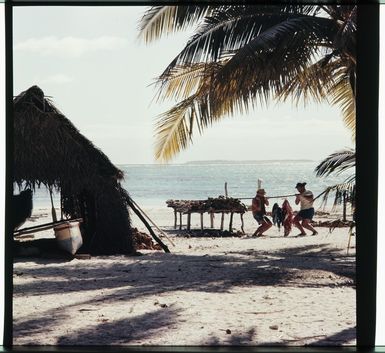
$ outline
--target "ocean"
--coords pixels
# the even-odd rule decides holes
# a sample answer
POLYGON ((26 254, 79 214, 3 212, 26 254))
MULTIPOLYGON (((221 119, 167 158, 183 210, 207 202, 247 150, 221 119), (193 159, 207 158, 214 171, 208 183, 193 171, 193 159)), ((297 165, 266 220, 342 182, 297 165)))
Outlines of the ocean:
MULTIPOLYGON (((224 186, 227 181, 228 197, 252 198, 255 194, 258 183, 258 179, 262 179, 262 187, 267 191, 267 196, 296 194, 295 186, 297 182, 307 181, 307 189, 312 190, 315 197, 327 187, 344 181, 353 171, 338 176, 316 177, 314 170, 318 162, 312 161, 258 161, 254 162, 214 162, 160 165, 155 164, 141 165, 137 164, 117 165, 124 173, 125 177, 122 185, 139 205, 145 207, 166 207, 166 199, 204 199, 225 194, 224 186)), ((43 187, 34 193, 34 206, 39 208, 50 207, 49 192, 43 187)), ((60 199, 59 194, 54 194, 54 207, 59 207, 60 199)), ((316 201, 315 206, 320 204, 321 197, 316 201)), ((332 198, 327 204, 332 206, 332 198)), ((283 202, 278 199, 271 202, 283 202)), ((249 200, 243 200, 247 205, 249 200)), ((289 197, 289 201, 294 199, 289 197)))

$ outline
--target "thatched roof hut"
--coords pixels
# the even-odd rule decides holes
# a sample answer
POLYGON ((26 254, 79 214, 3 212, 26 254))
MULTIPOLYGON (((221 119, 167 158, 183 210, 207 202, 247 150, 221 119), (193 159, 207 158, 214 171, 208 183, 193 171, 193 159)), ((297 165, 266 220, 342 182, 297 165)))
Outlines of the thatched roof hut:
POLYGON ((129 215, 127 207, 127 192, 121 187, 120 182, 123 177, 123 172, 113 165, 105 154, 97 148, 85 137, 74 126, 53 104, 49 99, 45 98, 42 90, 38 86, 34 86, 19 95, 14 99, 14 180, 19 186, 25 185, 34 189, 42 184, 49 188, 54 188, 61 192, 61 206, 63 213, 66 217, 83 218, 82 230, 84 246, 79 250, 97 254, 105 254, 134 253, 129 215))

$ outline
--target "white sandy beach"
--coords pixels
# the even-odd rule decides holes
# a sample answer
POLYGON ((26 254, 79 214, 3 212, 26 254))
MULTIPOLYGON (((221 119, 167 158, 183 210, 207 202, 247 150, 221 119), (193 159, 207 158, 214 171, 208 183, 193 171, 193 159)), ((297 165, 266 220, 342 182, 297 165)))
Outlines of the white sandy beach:
MULTIPOLYGON (((104 256, 83 260, 68 261, 43 258, 17 258, 14 267, 14 345, 266 345, 352 345, 356 343, 355 238, 347 256, 348 228, 337 228, 330 234, 328 228, 318 228, 319 236, 294 237, 299 232, 295 228, 288 238, 274 226, 261 238, 251 238, 257 226, 249 211, 245 216, 245 235, 238 237, 186 237, 185 231, 173 230, 174 215, 170 208, 144 208, 157 225, 167 232, 175 243, 175 247, 162 237, 172 252, 141 250, 144 256, 104 256)), ((23 226, 29 226, 50 221, 50 210, 36 210, 38 219, 23 226)), ((192 228, 200 229, 200 219, 198 215, 192 215, 192 228)), ((132 215, 133 226, 146 231, 136 216, 132 215)), ((54 236, 52 231, 35 233, 35 237, 54 236)), ((239 217, 234 215, 234 228, 240 229, 239 217)), ((217 215, 214 226, 219 227, 220 219, 217 215)), ((209 218, 206 214, 205 225, 209 227, 209 218)))

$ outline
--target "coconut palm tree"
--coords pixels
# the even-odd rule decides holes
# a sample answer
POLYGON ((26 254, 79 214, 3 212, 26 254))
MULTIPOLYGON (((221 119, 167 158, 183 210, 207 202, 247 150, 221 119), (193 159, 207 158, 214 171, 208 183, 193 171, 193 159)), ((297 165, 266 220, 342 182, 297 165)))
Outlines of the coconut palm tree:
POLYGON ((228 6, 155 6, 148 9, 141 20, 139 35, 146 43, 153 41, 166 34, 185 29, 193 24, 197 25, 195 32, 182 50, 171 62, 157 80, 159 100, 175 99, 176 103, 172 108, 160 115, 156 124, 156 159, 163 161, 169 160, 192 141, 194 131, 201 133, 204 129, 226 116, 236 113, 243 113, 260 104, 266 104, 272 99, 284 101, 290 98, 297 104, 302 101, 306 104, 310 99, 318 101, 326 100, 341 107, 344 120, 355 136, 355 88, 356 70, 355 47, 356 17, 357 5, 254 5, 232 5, 228 6))
MULTIPOLYGON (((320 163, 315 169, 316 175, 320 177, 323 176, 328 176, 332 174, 338 175, 355 167, 356 163, 355 149, 346 149, 331 154, 320 163)), ((343 214, 343 220, 346 221, 346 203, 350 201, 353 211, 355 208, 355 194, 356 190, 355 179, 355 172, 353 174, 347 177, 342 183, 330 186, 324 191, 323 204, 325 205, 331 193, 335 192, 335 195, 333 207, 340 204, 344 205, 343 214)))

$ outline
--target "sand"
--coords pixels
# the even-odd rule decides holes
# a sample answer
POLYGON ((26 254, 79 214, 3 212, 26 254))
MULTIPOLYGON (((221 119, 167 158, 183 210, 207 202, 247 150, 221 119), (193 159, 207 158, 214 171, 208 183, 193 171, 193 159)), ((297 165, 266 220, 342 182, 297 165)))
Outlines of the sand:
MULTIPOLYGON (((249 211, 245 216, 245 235, 240 237, 213 238, 209 237, 187 237, 185 232, 173 229, 174 219, 172 209, 143 208, 157 225, 167 232, 175 244, 175 248, 163 237, 172 252, 142 250, 143 256, 100 256, 85 260, 68 261, 42 258, 17 258, 14 267, 14 345, 244 345, 354 345, 356 340, 355 238, 347 255, 348 228, 337 228, 330 234, 328 228, 318 228, 319 234, 315 236, 295 237, 296 229, 285 239, 275 226, 262 238, 251 237, 257 226, 249 211)), ((49 222, 50 210, 38 210, 35 219, 24 226, 49 222)), ((192 227, 200 228, 199 215, 192 215, 192 227)), ((35 233, 35 237, 52 237, 52 231, 35 233)), ((133 225, 142 230, 146 230, 133 214, 133 225)), ((240 229, 239 218, 234 216, 234 228, 240 229)), ((214 226, 219 226, 220 219, 217 215, 214 226)), ((208 215, 204 224, 209 225, 208 215)))

